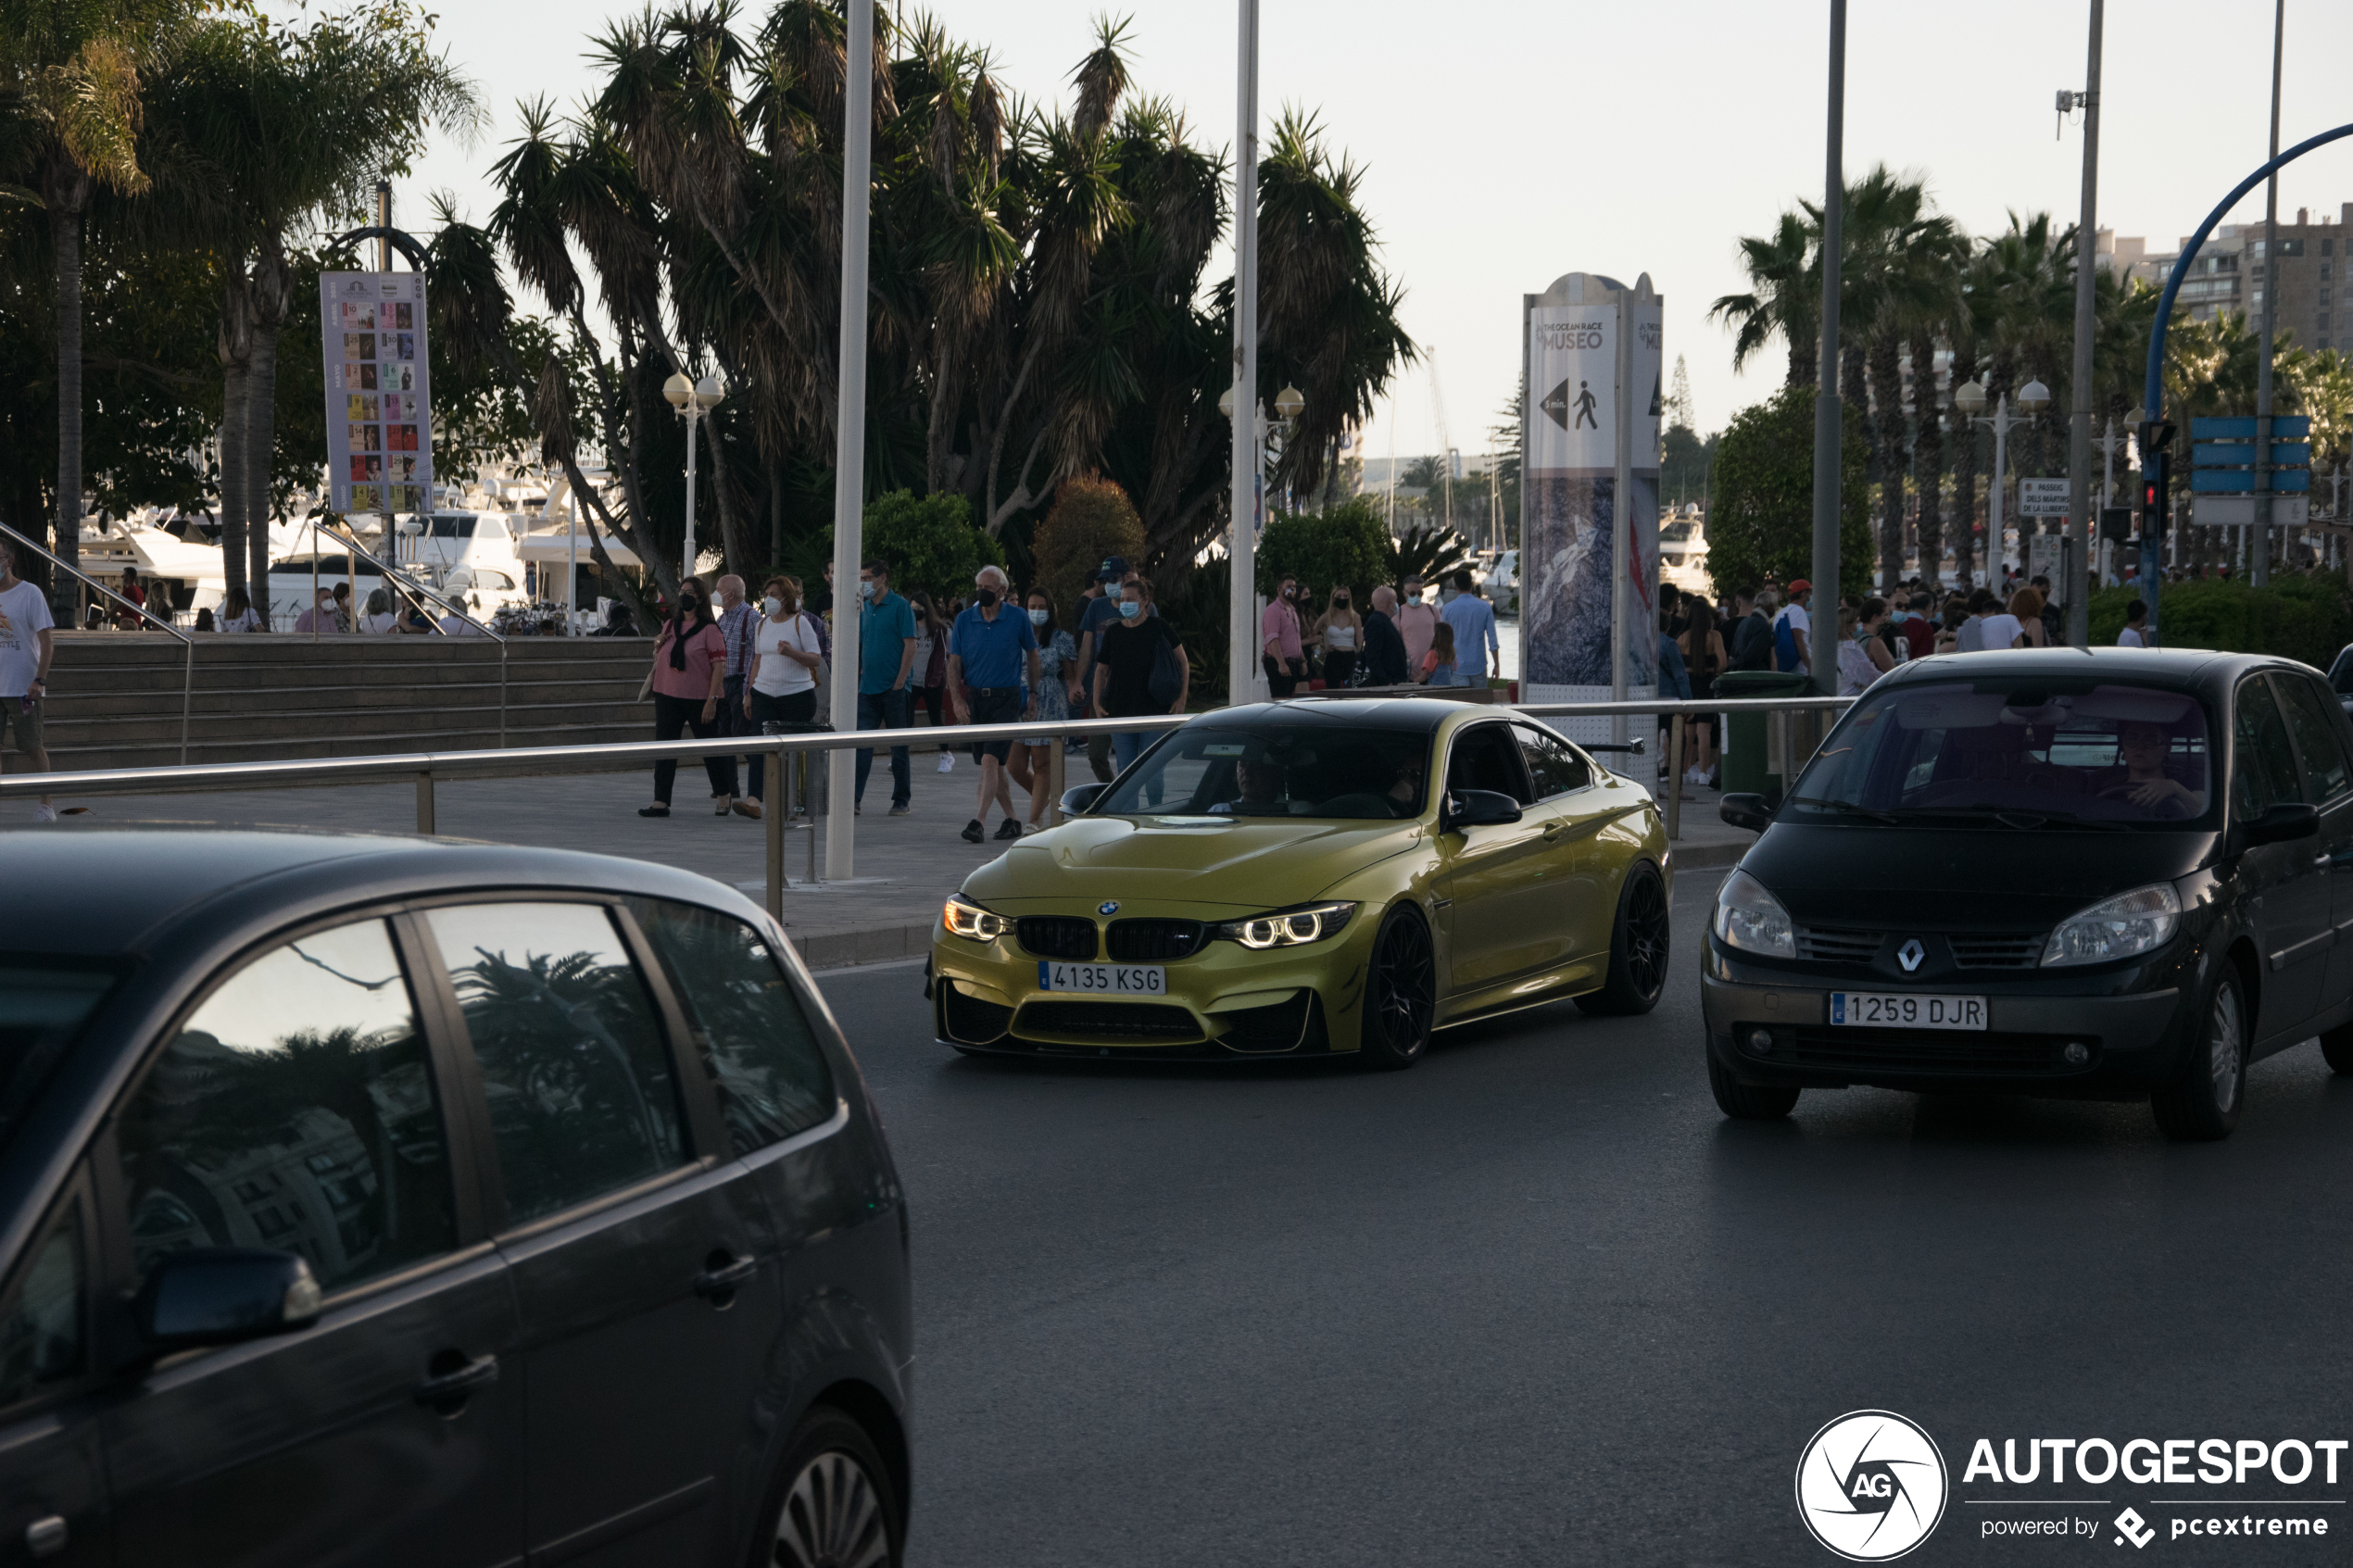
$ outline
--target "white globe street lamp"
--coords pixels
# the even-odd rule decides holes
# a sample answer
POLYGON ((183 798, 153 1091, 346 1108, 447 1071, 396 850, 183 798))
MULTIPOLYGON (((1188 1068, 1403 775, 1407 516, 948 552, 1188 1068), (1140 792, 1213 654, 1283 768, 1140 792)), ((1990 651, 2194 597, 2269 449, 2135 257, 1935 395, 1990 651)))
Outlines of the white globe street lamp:
POLYGON ((686 486, 682 578, 694 575, 696 568, 696 510, 698 470, 697 425, 727 395, 728 386, 724 374, 714 371, 697 382, 681 373, 673 373, 663 384, 663 396, 687 423, 686 486))

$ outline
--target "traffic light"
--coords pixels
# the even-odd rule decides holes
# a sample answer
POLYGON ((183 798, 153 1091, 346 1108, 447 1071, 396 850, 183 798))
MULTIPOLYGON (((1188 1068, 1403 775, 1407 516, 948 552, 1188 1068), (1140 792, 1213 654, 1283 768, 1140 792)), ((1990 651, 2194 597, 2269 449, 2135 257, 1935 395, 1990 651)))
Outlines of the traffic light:
POLYGON ((2098 537, 2103 540, 2122 543, 2131 540, 2133 510, 2131 507, 2113 507, 2100 508, 2098 537))
POLYGON ((2170 443, 2176 430, 2171 422, 2154 420, 2142 422, 2138 433, 2142 475, 2142 539, 2145 542, 2162 542, 2168 530, 2170 480, 2170 443))

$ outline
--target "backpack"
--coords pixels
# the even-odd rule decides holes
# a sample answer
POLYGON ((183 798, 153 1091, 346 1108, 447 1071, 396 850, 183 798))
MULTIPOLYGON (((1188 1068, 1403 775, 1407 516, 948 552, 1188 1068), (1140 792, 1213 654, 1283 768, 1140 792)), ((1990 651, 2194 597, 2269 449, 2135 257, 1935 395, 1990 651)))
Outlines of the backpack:
POLYGON ((1151 671, 1149 680, 1149 689, 1154 700, 1164 705, 1173 705, 1183 689, 1185 673, 1178 661, 1172 639, 1163 639, 1156 643, 1151 671))

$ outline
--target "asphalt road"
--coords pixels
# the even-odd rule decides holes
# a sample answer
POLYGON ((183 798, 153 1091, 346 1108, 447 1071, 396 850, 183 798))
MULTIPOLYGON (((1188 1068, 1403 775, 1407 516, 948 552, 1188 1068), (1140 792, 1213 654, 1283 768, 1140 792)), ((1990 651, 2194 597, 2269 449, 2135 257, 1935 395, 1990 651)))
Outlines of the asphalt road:
POLYGON ((2224 1563, 2353 1561, 2353 1454, 2336 1484, 2215 1486, 1989 1486, 1962 1476, 1976 1438, 2255 1439, 2353 1437, 2347 1303, 2353 1298, 2353 1082, 2334 1080, 2309 1045, 2255 1068, 2238 1135, 2218 1146, 2166 1145, 2143 1107, 1848 1091, 1809 1094, 1786 1124, 1727 1123, 1705 1086, 1695 947, 1719 872, 1682 878, 1674 927, 1680 981, 1647 1019, 1590 1021, 1566 1004, 1448 1034, 1416 1070, 1108 1068, 968 1061, 934 1044, 915 968, 837 972, 823 981, 879 1098, 912 1203, 919 1335, 916 1518, 909 1562, 922 1568, 1302 1564, 1815 1563, 1835 1562, 1800 1527, 1792 1480, 1806 1440, 1832 1417, 1865 1407, 1901 1411, 1934 1436, 1950 1474, 1950 1507, 1909 1562, 2047 1562, 2119 1555, 2105 1521, 2131 1503, 2159 1530, 2150 1555, 2224 1563), (2325 1539, 2171 1539, 2183 1498, 2334 1519, 2325 1539), (2097 1539, 1986 1537, 1992 1519, 2098 1518, 2097 1539))

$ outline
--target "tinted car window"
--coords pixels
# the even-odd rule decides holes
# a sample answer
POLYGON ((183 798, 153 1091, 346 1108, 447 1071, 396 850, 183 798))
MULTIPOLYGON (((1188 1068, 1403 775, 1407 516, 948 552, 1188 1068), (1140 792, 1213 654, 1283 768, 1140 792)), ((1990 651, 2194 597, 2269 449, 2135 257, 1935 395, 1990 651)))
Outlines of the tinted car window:
POLYGON ((2301 800, 2296 760, 2285 724, 2267 682, 2259 677, 2245 681, 2237 687, 2234 716, 2235 746, 2232 775, 2232 808, 2240 820, 2252 820, 2273 804, 2301 800))
POLYGON ((2309 678, 2290 674, 2274 676, 2271 683, 2282 700, 2300 760, 2306 798, 2316 805, 2324 805, 2344 796, 2352 785, 2333 716, 2320 690, 2309 678))
POLYGON ((409 1265, 455 1246, 447 1146, 409 985, 384 922, 368 921, 296 938, 247 964, 210 995, 176 1035, 123 1110, 119 1133, 132 1245, 142 1271, 158 1255, 195 1246, 266 1246, 305 1256, 322 1287, 332 1291, 409 1265))
POLYGON ((1504 794, 1524 806, 1533 801, 1509 728, 1504 724, 1487 723, 1475 726, 1457 734, 1453 744, 1446 784, 1447 790, 1478 789, 1504 794))
POLYGON ((511 1222, 520 1223, 560 1210, 673 1168, 686 1157, 677 1090, 646 985, 605 908, 593 904, 517 903, 459 906, 430 910, 428 923, 452 983, 483 1078, 511 1222))
POLYGON ((633 900, 632 910, 661 957, 694 1034, 698 1052, 716 1084, 734 1153, 746 1154, 824 1122, 833 1110, 834 1094, 824 1058, 783 970, 761 935, 742 922, 706 909, 661 900, 633 900))
POLYGON ((1591 771, 1584 759, 1565 743, 1544 732, 1522 725, 1513 727, 1538 800, 1548 798, 1585 787, 1592 782, 1591 771))
POLYGON ((1191 724, 1162 743, 1101 797, 1094 809, 1104 814, 1159 812, 1224 816, 1296 816, 1385 820, 1415 817, 1423 809, 1423 778, 1428 748, 1427 734, 1330 723, 1267 721, 1243 725, 1191 724))
POLYGON ((82 1307, 83 1271, 77 1223, 71 1210, 36 1246, 13 1299, 0 1312, 0 1408, 15 1402, 48 1385, 78 1375, 84 1364, 84 1320, 82 1307))
POLYGON ((50 1068, 114 983, 112 973, 75 969, 42 955, 0 956, 0 1148, 5 1148, 14 1127, 50 1068))

